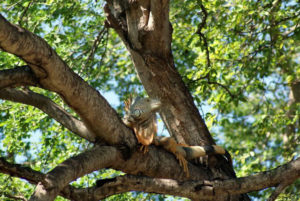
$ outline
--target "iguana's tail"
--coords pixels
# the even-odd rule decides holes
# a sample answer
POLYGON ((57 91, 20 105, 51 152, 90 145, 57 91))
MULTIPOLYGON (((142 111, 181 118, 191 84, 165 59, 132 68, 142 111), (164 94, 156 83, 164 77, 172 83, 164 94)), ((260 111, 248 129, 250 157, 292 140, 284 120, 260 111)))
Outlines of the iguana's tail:
POLYGON ((203 146, 185 146, 179 147, 179 149, 181 148, 185 151, 186 155, 185 157, 188 161, 189 160, 203 156, 217 154, 225 155, 227 151, 221 147, 216 145, 207 145, 203 146))

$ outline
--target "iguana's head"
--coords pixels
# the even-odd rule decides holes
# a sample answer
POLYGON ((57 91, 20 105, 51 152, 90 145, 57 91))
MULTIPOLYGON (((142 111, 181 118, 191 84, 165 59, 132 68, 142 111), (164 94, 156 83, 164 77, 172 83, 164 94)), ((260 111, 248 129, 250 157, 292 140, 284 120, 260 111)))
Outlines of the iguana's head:
POLYGON ((128 126, 132 126, 132 124, 140 122, 142 122, 148 119, 158 111, 161 105, 161 101, 157 99, 136 97, 132 102, 132 104, 130 100, 127 104, 127 112, 123 119, 124 123, 128 126))

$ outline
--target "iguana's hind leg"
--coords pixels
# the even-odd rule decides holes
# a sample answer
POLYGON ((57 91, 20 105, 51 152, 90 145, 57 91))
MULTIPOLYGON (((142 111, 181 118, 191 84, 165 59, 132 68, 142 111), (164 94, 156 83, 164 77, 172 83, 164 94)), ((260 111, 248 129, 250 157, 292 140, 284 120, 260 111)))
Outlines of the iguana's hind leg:
POLYGON ((187 177, 189 177, 189 175, 188 164, 187 166, 188 163, 184 156, 180 154, 175 152, 176 153, 172 152, 176 157, 178 160, 181 167, 183 167, 183 169, 187 177))
POLYGON ((183 145, 179 145, 173 138, 169 137, 160 137, 162 138, 157 138, 154 143, 159 146, 163 146, 163 148, 170 152, 174 154, 179 162, 180 166, 183 167, 184 172, 185 172, 187 177, 189 177, 188 162, 185 158, 186 154, 183 148, 182 149, 183 145))

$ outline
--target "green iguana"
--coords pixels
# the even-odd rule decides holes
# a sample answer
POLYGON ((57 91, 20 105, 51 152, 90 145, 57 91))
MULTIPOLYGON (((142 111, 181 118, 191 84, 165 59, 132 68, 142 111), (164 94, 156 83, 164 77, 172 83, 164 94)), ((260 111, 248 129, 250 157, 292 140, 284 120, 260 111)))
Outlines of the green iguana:
POLYGON ((153 144, 161 146, 168 151, 174 154, 183 168, 188 178, 189 177, 189 173, 187 164, 187 160, 198 158, 202 156, 213 154, 219 154, 226 155, 228 161, 231 162, 231 159, 229 154, 226 150, 221 147, 216 145, 196 146, 190 146, 177 143, 174 138, 170 137, 165 137, 157 136, 157 126, 156 113, 161 106, 161 101, 156 99, 146 98, 142 98, 138 97, 133 100, 131 98, 125 101, 125 108, 126 114, 123 119, 123 122, 129 127, 133 129, 138 141, 138 142, 142 144, 141 150, 145 153, 148 151, 148 145, 153 144))

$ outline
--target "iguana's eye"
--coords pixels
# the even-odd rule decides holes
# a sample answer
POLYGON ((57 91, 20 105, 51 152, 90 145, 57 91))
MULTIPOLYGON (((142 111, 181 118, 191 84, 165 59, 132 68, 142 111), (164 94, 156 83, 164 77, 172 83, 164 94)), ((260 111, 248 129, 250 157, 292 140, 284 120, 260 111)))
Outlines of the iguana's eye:
POLYGON ((134 110, 133 115, 136 117, 140 117, 141 113, 141 111, 137 109, 138 110, 134 110))

